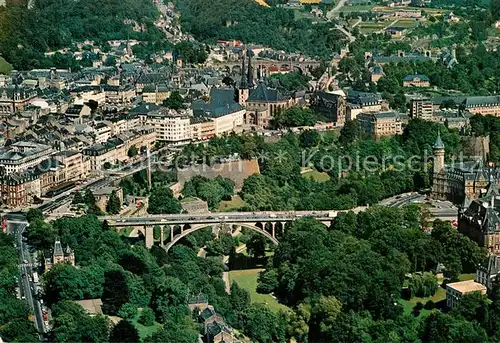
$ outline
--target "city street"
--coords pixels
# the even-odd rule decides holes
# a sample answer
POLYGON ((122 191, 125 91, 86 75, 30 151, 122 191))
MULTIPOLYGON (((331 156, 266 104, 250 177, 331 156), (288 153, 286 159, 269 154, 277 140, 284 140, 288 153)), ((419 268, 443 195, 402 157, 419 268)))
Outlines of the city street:
POLYGON ((35 282, 33 275, 36 268, 35 264, 29 251, 29 247, 23 240, 23 233, 26 229, 28 224, 26 222, 14 221, 9 221, 7 224, 10 230, 15 236, 15 243, 19 253, 20 273, 19 282, 20 292, 27 302, 34 316, 36 329, 40 334, 40 340, 43 341, 43 335, 45 332, 42 310, 42 306, 37 294, 38 283, 35 282))

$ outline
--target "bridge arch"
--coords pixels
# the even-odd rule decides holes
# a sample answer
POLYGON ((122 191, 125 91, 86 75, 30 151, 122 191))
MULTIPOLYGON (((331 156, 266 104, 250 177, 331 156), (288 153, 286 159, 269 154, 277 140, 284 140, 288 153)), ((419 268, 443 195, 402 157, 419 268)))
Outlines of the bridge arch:
MULTIPOLYGON (((164 245, 164 248, 167 253, 173 245, 174 245, 183 238, 192 233, 207 227, 211 227, 218 224, 199 224, 195 225, 188 229, 183 229, 180 234, 175 235, 172 240, 168 243, 164 245)), ((266 223, 262 223, 263 229, 257 226, 258 223, 253 224, 247 223, 226 223, 229 225, 236 225, 247 228, 264 236, 270 240, 273 244, 278 245, 279 241, 271 234, 265 230, 266 223)))

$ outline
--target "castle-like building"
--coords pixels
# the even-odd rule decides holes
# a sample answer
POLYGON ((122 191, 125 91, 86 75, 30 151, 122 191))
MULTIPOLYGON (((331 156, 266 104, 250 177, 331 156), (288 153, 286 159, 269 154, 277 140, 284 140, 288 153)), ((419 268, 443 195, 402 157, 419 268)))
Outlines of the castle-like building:
POLYGON ((500 167, 488 166, 475 162, 470 163, 464 162, 445 166, 445 147, 439 133, 433 148, 434 152, 434 160, 432 198, 443 200, 450 200, 459 205, 458 220, 458 230, 465 235, 487 249, 490 254, 500 255, 500 197, 499 193, 500 183, 500 167))
POLYGON ((500 168, 493 166, 484 166, 482 163, 473 161, 469 162, 462 162, 445 166, 445 147, 443 142, 439 133, 433 147, 434 155, 432 195, 433 199, 448 200, 461 205, 465 202, 480 198, 486 194, 490 186, 500 188, 500 168))
POLYGON ((54 246, 53 253, 52 251, 52 256, 45 258, 45 271, 50 270, 55 264, 62 263, 68 263, 75 267, 75 256, 73 250, 67 244, 66 249, 63 249, 62 245, 59 239, 56 239, 54 246))

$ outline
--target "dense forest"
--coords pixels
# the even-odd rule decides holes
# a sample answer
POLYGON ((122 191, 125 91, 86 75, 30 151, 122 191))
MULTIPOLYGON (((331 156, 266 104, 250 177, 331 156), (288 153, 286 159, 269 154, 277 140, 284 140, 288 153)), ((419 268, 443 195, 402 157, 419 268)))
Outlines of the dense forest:
POLYGON ((102 1, 92 0, 67 1, 55 0, 36 0, 32 9, 27 9, 27 1, 13 1, 7 0, 7 7, 0 6, 0 54, 17 69, 26 69, 40 67, 50 67, 50 59, 45 58, 43 53, 53 49, 71 47, 73 43, 88 39, 100 42, 111 39, 123 39, 132 38, 143 39, 153 42, 164 37, 154 26, 153 22, 158 14, 151 1, 147 0, 106 0, 102 1), (124 19, 132 19, 147 25, 148 31, 144 33, 137 33, 123 23, 124 19))
POLYGON ((308 19, 295 20, 293 11, 275 7, 268 8, 258 5, 254 0, 198 0, 184 1, 180 0, 175 2, 181 14, 181 22, 184 30, 191 33, 198 39, 212 41, 219 39, 237 39, 247 43, 262 44, 276 49, 280 49, 291 52, 299 52, 312 57, 317 56, 329 58, 333 51, 338 51, 343 44, 344 36, 336 30, 330 30, 332 23, 319 23, 315 25, 308 19))

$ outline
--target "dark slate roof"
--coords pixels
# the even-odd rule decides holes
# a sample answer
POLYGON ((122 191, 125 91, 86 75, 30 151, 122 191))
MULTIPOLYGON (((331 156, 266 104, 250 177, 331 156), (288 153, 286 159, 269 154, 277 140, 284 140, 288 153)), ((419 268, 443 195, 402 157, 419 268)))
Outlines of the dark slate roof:
POLYGON ((64 254, 63 250, 62 245, 59 239, 57 239, 54 245, 54 250, 53 254, 56 256, 64 256, 64 254))
POLYGON ((242 110, 243 108, 240 104, 235 101, 235 92, 234 88, 212 88, 210 91, 210 98, 208 103, 206 103, 202 100, 197 100, 192 103, 192 108, 195 115, 199 116, 203 116, 215 118, 219 117, 242 110))
POLYGON ((411 81, 415 79, 416 78, 418 78, 423 81, 429 81, 429 79, 426 75, 420 74, 410 74, 412 75, 408 75, 403 78, 404 81, 411 81))
POLYGON ((347 101, 350 103, 361 105, 376 103, 382 102, 382 98, 380 94, 376 93, 370 93, 353 91, 349 91, 347 98, 347 101))
POLYGON ((207 325, 207 332, 211 337, 215 337, 216 336, 222 332, 225 332, 229 334, 231 333, 231 331, 227 326, 225 323, 219 322, 215 322, 207 325))
POLYGON ((215 315, 216 315, 216 313, 214 309, 209 307, 205 308, 199 315, 203 320, 206 320, 215 315))
POLYGON ((136 82, 140 84, 149 84, 164 83, 168 81, 168 77, 166 74, 160 73, 144 73, 139 76, 139 77, 136 82))
POLYGON ((398 117, 398 114, 394 112, 377 112, 379 113, 375 113, 374 115, 377 119, 390 118, 394 118, 398 117))
POLYGON ((466 108, 482 106, 495 106, 500 105, 500 96, 496 95, 498 96, 479 96, 467 97, 465 101, 465 106, 466 108))
POLYGON ((445 147, 440 135, 440 133, 438 130, 438 135, 436 140, 433 146, 434 149, 444 149, 445 147))
POLYGON ((273 89, 269 88, 261 81, 256 88, 249 94, 247 101, 268 102, 276 102, 286 100, 286 97, 281 94, 277 89, 273 89))
POLYGON ((138 106, 133 108, 129 111, 129 114, 147 114, 151 112, 157 111, 161 109, 162 109, 162 107, 155 104, 149 103, 142 103, 138 106))

